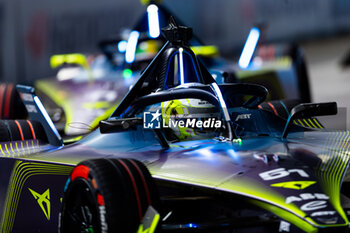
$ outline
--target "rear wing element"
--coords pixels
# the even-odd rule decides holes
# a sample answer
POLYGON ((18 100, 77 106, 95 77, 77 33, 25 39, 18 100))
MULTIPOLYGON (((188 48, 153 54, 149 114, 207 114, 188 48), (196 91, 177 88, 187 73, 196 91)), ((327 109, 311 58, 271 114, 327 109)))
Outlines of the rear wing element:
POLYGON ((49 143, 54 146, 62 146, 63 142, 61 137, 52 121, 44 107, 38 96, 36 96, 34 88, 29 86, 17 85, 16 87, 19 94, 27 110, 30 119, 37 121, 41 123, 44 129, 48 139, 49 143))

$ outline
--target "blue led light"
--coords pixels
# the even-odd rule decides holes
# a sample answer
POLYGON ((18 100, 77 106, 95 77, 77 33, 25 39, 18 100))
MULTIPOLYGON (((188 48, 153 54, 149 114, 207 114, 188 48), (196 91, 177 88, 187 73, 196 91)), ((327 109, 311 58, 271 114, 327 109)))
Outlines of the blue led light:
POLYGON ((160 29, 158 12, 158 8, 156 5, 152 4, 147 7, 148 18, 149 34, 149 35, 151 38, 155 38, 159 37, 160 33, 160 29))
POLYGON ((61 138, 56 128, 47 112, 40 100, 37 96, 34 96, 34 101, 41 112, 49 125, 52 130, 58 139, 61 140, 61 138))
POLYGON ((185 83, 184 78, 184 71, 183 56, 183 48, 180 48, 179 51, 179 59, 180 75, 180 83, 181 85, 185 83))
POLYGON ((118 45, 118 50, 120 53, 124 53, 126 50, 128 42, 123 40, 119 42, 118 45))
POLYGON ((250 31, 242 52, 240 57, 238 63, 239 66, 244 69, 248 67, 255 50, 256 47, 260 36, 260 30, 257 28, 252 28, 250 31))
POLYGON ((196 224, 190 223, 187 225, 189 228, 197 228, 198 226, 196 224))
POLYGON ((215 92, 217 96, 223 111, 224 117, 226 121, 230 121, 230 116, 227 109, 226 104, 223 97, 220 89, 218 85, 216 84, 218 83, 213 82, 211 85, 215 91, 215 92))
POLYGON ((64 189, 64 191, 65 193, 67 189, 70 182, 70 176, 66 182, 64 189))
POLYGON ((129 37, 126 48, 125 59, 127 63, 132 63, 135 61, 136 49, 138 41, 140 34, 138 31, 132 31, 129 36, 129 37))

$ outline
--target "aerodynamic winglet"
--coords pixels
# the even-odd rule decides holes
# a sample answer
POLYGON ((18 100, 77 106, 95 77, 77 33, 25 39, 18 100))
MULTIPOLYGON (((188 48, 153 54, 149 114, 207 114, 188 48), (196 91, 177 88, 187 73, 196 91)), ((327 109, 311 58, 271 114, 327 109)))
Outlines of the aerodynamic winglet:
POLYGON ((52 121, 44 107, 38 96, 36 96, 34 87, 21 85, 16 85, 17 90, 20 95, 21 99, 25 106, 27 110, 29 117, 33 120, 37 121, 41 123, 44 129, 48 139, 49 143, 54 146, 62 146, 63 142, 61 137, 52 121))

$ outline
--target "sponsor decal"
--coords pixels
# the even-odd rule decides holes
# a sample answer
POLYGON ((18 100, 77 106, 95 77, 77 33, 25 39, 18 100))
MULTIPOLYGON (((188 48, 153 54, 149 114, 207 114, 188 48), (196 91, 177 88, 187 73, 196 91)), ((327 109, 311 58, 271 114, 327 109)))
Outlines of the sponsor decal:
POLYGON ((158 224, 160 218, 160 214, 151 206, 149 206, 146 212, 138 229, 137 233, 154 233, 158 224))
POLYGON ((163 128, 178 128, 176 127, 185 128, 221 128, 222 124, 223 123, 219 120, 214 119, 216 118, 210 118, 206 120, 203 121, 199 119, 199 120, 195 118, 186 118, 188 119, 175 120, 169 119, 168 125, 163 122, 163 128))
POLYGON ((20 93, 20 95, 23 101, 32 102, 34 102, 32 94, 24 93, 20 93))
POLYGON ((144 120, 143 118, 144 124, 144 128, 147 129, 160 129, 161 127, 161 123, 160 119, 161 113, 160 114, 158 109, 155 113, 149 112, 144 112, 144 120))
POLYGON ((313 193, 315 194, 307 193, 303 193, 298 196, 290 196, 286 198, 286 204, 292 203, 293 202, 297 202, 305 200, 328 200, 329 198, 328 196, 322 193, 313 193))
MULTIPOLYGON (((301 206, 300 209, 304 211, 312 211, 324 208, 328 207, 327 206, 327 201, 325 200, 329 200, 329 196, 326 195, 322 193, 301 193, 303 194, 299 194, 299 196, 290 196, 286 198, 286 204, 290 204, 290 203, 303 201, 312 200, 312 201, 306 203, 301 206)), ((315 212, 310 215, 313 216, 320 216, 327 215, 327 212, 330 214, 334 212, 335 214, 335 211, 320 211, 322 212, 315 212)))
POLYGON ((309 176, 304 170, 298 169, 291 169, 287 170, 284 168, 279 168, 277 169, 276 169, 261 173, 258 175, 264 180, 272 180, 282 178, 288 176, 292 173, 296 173, 300 175, 302 177, 309 177, 309 176))
POLYGON ((30 104, 26 104, 25 106, 28 112, 29 113, 33 113, 31 112, 36 113, 37 113, 37 110, 35 106, 30 104))
POLYGON ((317 219, 316 217, 317 221, 321 222, 325 224, 336 224, 338 221, 338 217, 317 217, 317 219))
POLYGON ((198 102, 198 105, 203 105, 208 106, 206 105, 211 104, 207 101, 201 100, 198 102))
POLYGON ((303 205, 302 205, 300 209, 304 211, 310 211, 320 209, 327 207, 326 203, 328 202, 326 201, 320 201, 316 200, 318 201, 312 201, 303 205))
POLYGON ((319 212, 315 212, 311 214, 311 217, 322 216, 326 216, 333 215, 337 212, 335 211, 317 211, 319 212))
POLYGON ((242 119, 250 119, 251 115, 252 114, 241 114, 237 116, 235 120, 236 121, 240 120, 240 119, 244 120, 242 119))
POLYGON ((48 220, 50 220, 50 192, 48 188, 43 194, 40 194, 29 188, 28 188, 31 193, 36 200, 47 219, 48 220))
POLYGON ((279 232, 290 232, 290 228, 291 224, 290 223, 285 221, 281 221, 280 224, 279 228, 279 232))
POLYGON ((108 226, 106 220, 106 211, 105 206, 99 206, 100 219, 101 225, 101 232, 103 233, 107 233, 108 231, 108 226))
POLYGON ((301 190, 306 188, 317 182, 315 181, 288 181, 290 182, 285 182, 273 184, 270 185, 273 187, 278 187, 292 189, 301 190))
POLYGON ((221 128, 222 126, 222 121, 218 120, 214 118, 209 118, 205 120, 203 120, 196 118, 184 118, 179 119, 173 118, 169 118, 168 122, 164 122, 166 121, 160 117, 161 113, 160 114, 158 109, 156 112, 144 112, 144 128, 147 129, 151 129, 170 128, 221 128))

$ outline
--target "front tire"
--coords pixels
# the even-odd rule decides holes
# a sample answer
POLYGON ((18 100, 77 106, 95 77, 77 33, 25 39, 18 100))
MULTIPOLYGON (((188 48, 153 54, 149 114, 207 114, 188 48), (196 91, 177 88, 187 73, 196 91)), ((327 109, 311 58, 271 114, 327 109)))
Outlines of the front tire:
POLYGON ((145 166, 140 162, 136 160, 126 159, 96 159, 82 162, 74 168, 66 185, 60 219, 59 232, 64 233, 68 232, 107 233, 111 232, 132 233, 136 232, 145 213, 149 205, 157 208, 159 203, 159 199, 153 179, 145 166))

